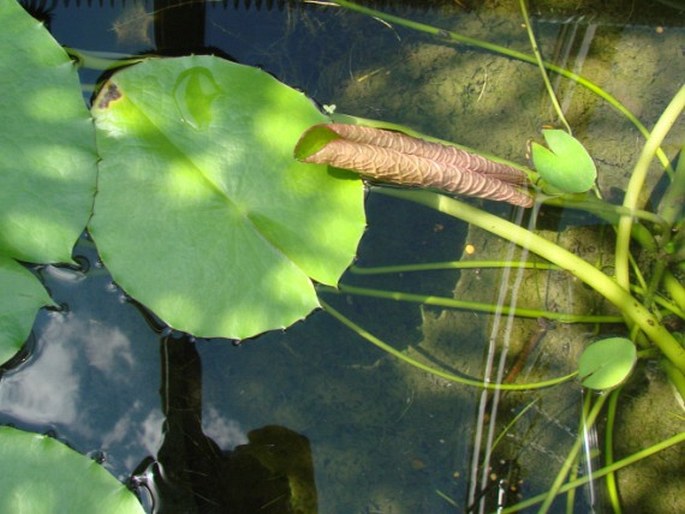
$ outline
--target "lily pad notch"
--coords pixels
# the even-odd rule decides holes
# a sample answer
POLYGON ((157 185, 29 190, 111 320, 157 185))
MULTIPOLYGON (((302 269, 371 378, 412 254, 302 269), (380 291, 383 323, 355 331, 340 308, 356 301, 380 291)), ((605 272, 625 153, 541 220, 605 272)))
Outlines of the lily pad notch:
POLYGON ((151 59, 118 72, 103 86, 92 107, 100 156, 98 184, 90 230, 103 261, 117 283, 134 299, 147 307, 171 327, 200 337, 220 337, 239 340, 291 325, 320 305, 312 281, 334 286, 353 259, 365 225, 362 181, 339 180, 322 170, 318 174, 292 157, 297 138, 310 126, 328 121, 309 98, 260 70, 208 55, 176 58, 151 59))

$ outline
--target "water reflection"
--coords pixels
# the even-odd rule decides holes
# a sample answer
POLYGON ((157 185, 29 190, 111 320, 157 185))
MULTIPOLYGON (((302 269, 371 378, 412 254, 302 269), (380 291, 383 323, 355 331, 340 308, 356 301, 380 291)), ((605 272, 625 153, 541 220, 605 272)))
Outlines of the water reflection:
MULTIPOLYGON (((169 514, 236 512, 295 513, 308 514, 317 513, 317 500, 310 446, 307 438, 282 426, 267 426, 248 433, 246 443, 238 446, 232 451, 223 450, 214 440, 202 431, 202 397, 201 362, 193 341, 187 337, 178 338, 166 337, 161 342, 162 364, 162 398, 166 419, 164 423, 164 439, 158 453, 157 462, 153 467, 153 482, 149 483, 156 506, 155 512, 169 514)), ((237 426, 215 416, 213 423, 215 429, 229 429, 218 434, 230 445, 236 435, 244 440, 245 434, 237 426)))
POLYGON ((55 315, 49 324, 45 335, 37 342, 43 356, 39 360, 36 355, 19 373, 7 373, 0 385, 0 406, 5 414, 19 421, 31 421, 35 423, 51 423, 69 425, 75 423, 79 411, 78 407, 80 396, 80 378, 74 371, 74 362, 77 351, 71 343, 70 339, 63 337, 70 331, 62 322, 62 315, 55 315), (46 338, 55 340, 49 345, 45 345, 46 338))
POLYGON ((112 287, 111 278, 93 263, 98 262, 95 250, 85 238, 77 248, 76 260, 84 264, 82 269, 46 267, 39 271, 55 302, 65 307, 60 311, 43 311, 38 315, 33 332, 35 340, 32 352, 22 364, 6 372, 0 381, 0 422, 39 432, 51 431, 80 452, 100 455, 104 465, 118 478, 125 479, 144 454, 155 454, 161 442, 161 427, 163 418, 158 397, 159 365, 155 335, 149 332, 137 309, 129 303, 122 303, 120 290, 112 287))

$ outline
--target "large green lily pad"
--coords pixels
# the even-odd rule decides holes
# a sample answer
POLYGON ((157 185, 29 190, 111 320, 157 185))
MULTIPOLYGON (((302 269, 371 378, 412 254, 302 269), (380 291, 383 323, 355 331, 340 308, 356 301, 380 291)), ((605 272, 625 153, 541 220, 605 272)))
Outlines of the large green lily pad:
POLYGON ((92 205, 96 172, 95 140, 92 122, 83 100, 77 74, 68 56, 43 26, 29 15, 13 0, 0 1, 0 128, 0 364, 10 358, 23 344, 31 329, 37 310, 50 301, 40 281, 11 259, 39 263, 70 261, 73 246, 86 225, 92 205))
POLYGON ((170 326, 199 336, 241 339, 294 323, 319 305, 312 281, 334 285, 353 258, 365 226, 362 182, 350 176, 334 177, 325 166, 301 164, 293 158, 293 148, 304 129, 327 120, 308 98, 260 70, 206 55, 170 59, 152 59, 119 72, 104 85, 93 105, 100 162, 97 194, 90 229, 103 260, 118 284, 131 296, 149 308, 170 326))
POLYGON ((65 52, 42 25, 30 16, 14 1, 2 1, 0 5, 0 119, 0 252, 25 261, 40 263, 70 261, 72 248, 88 220, 95 188, 96 167, 95 142, 92 122, 83 100, 76 70, 65 52))
POLYGON ((109 514, 143 514, 144 510, 135 496, 100 465, 89 458, 76 452, 54 439, 46 436, 22 431, 9 427, 0 427, 0 512, 30 514, 90 513, 109 514))

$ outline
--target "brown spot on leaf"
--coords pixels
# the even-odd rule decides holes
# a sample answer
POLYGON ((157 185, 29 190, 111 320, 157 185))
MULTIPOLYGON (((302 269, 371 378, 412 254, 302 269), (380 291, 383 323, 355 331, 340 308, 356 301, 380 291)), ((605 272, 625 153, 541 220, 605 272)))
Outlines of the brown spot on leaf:
POLYGON ((105 109, 109 107, 110 102, 115 101, 121 98, 122 94, 115 84, 111 82, 108 82, 103 89, 99 94, 97 98, 96 105, 99 109, 105 109))

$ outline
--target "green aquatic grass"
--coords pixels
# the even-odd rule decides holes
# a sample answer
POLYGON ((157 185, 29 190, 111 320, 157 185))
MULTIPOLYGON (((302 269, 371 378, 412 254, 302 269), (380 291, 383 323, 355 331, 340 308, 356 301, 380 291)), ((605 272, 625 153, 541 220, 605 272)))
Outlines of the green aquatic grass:
POLYGON ((321 300, 322 306, 329 314, 356 333, 385 352, 395 357, 399 360, 411 366, 446 380, 467 386, 480 388, 488 390, 519 391, 524 391, 551 387, 569 381, 578 374, 574 372, 558 378, 532 383, 514 384, 492 383, 485 379, 473 379, 456 375, 428 365, 414 359, 381 340, 334 308, 325 301, 321 300))
MULTIPOLYGON (((685 398, 685 350, 680 340, 660 323, 667 313, 685 318, 685 287, 667 266, 684 254, 682 240, 671 240, 682 225, 682 196, 685 189, 685 158, 681 158, 674 172, 661 146, 667 134, 685 107, 685 85, 676 93, 652 130, 648 130, 633 113, 607 91, 584 77, 544 61, 535 39, 525 0, 519 2, 534 55, 527 54, 454 32, 384 13, 344 0, 334 0, 341 7, 438 38, 443 41, 480 49, 538 66, 551 103, 567 132, 571 131, 549 81, 548 72, 555 73, 584 87, 605 101, 634 125, 646 140, 639 158, 631 174, 622 206, 611 205, 591 193, 539 199, 549 204, 592 212, 616 228, 617 238, 614 258, 616 266, 615 277, 607 274, 562 248, 539 237, 531 232, 457 200, 422 192, 379 189, 380 193, 422 204, 477 226, 547 259, 550 264, 573 274, 619 308, 630 331, 632 340, 643 348, 638 354, 639 358, 658 358, 650 341, 661 351, 663 370, 681 396, 685 398), (655 157, 671 181, 661 202, 653 212, 646 210, 640 200, 649 167, 655 157), (629 244, 634 241, 655 261, 645 268, 632 253, 629 244)), ((594 425, 608 397, 609 420, 605 444, 607 457, 606 466, 585 477, 577 478, 570 472, 583 443, 582 432, 567 455, 563 465, 546 493, 505 508, 501 512, 516 512, 542 502, 539 512, 547 513, 557 495, 568 492, 567 510, 572 509, 574 488, 606 475, 609 498, 615 512, 621 512, 614 472, 685 440, 684 432, 618 461, 613 460, 613 428, 620 388, 608 395, 600 396, 590 408, 589 396, 584 411, 583 427, 594 425)), ((450 263, 433 263, 425 265, 388 266, 351 270, 360 275, 460 268, 450 263)), ((371 290, 355 287, 346 292, 407 301, 434 302, 434 297, 397 292, 371 290)), ((489 310, 487 306, 473 304, 470 308, 489 310)), ((535 181, 535 172, 528 170, 530 179, 535 181)), ((460 299, 455 305, 467 305, 460 299)))

